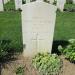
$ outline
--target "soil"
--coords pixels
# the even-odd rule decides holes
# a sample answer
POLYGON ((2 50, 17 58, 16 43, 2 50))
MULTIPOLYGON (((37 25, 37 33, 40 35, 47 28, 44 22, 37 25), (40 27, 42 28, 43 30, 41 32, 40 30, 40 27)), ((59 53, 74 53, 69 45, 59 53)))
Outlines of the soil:
MULTIPOLYGON (((2 72, 2 74, 0 75, 16 75, 15 70, 16 72, 16 69, 20 66, 25 66, 24 71, 25 69, 25 74, 23 75, 40 75, 38 71, 32 67, 31 60, 31 58, 25 57, 24 57, 21 55, 19 55, 17 60, 9 62, 10 63, 5 63, 5 67, 3 67, 2 72)), ((69 62, 69 61, 64 58, 64 56, 61 56, 62 61, 63 59, 63 64, 62 73, 59 75, 75 75, 75 64, 69 62)))

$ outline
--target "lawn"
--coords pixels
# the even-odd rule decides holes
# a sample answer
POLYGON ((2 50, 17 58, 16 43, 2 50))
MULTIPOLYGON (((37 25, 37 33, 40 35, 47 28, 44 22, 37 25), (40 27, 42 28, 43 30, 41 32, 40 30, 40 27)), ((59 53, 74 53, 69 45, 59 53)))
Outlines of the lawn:
POLYGON ((55 32, 54 36, 54 40, 67 40, 73 38, 75 38, 75 12, 64 12, 60 13, 62 12, 57 12, 56 23, 55 32))
MULTIPOLYGON (((6 40, 10 40, 11 42, 11 47, 17 51, 21 51, 23 50, 22 47, 23 46, 22 41, 22 30, 21 25, 22 27, 21 20, 21 12, 19 11, 7 11, 3 12, 0 12, 0 41, 1 39, 4 40, 2 39, 6 40)), ((53 48, 52 53, 54 50, 54 53, 58 52, 57 48, 60 43, 58 45, 57 43, 62 40, 63 41, 65 40, 66 42, 68 39, 75 38, 75 12, 57 12, 56 21, 54 36, 54 41, 57 40, 55 44, 53 44, 53 48)), ((4 75, 9 72, 10 73, 9 75, 14 73, 12 70, 11 64, 13 67, 14 70, 16 67, 16 66, 21 65, 19 63, 21 63, 22 66, 23 64, 24 66, 24 63, 28 66, 25 68, 25 73, 29 72, 28 73, 28 75, 32 73, 36 73, 36 70, 35 69, 33 70, 30 65, 33 65, 29 63, 32 63, 30 62, 31 60, 29 62, 28 58, 26 59, 21 56, 18 62, 17 59, 15 64, 15 62, 12 64, 10 63, 8 67, 10 68, 6 69, 5 69, 1 72, 3 72, 3 75, 4 75), (26 68, 27 68, 29 69, 26 70, 26 68), (16 64, 18 65, 15 65, 16 64)), ((72 74, 73 75, 75 74, 74 68, 75 70, 75 65, 74 65, 70 63, 64 59, 64 60, 61 58, 63 61, 63 74, 65 75, 69 74, 68 75, 72 74), (69 67, 70 67, 70 69, 71 69, 72 66, 72 72, 71 70, 69 72, 68 73, 69 67), (68 65, 67 67, 65 66, 68 65)), ((14 7, 13 3, 11 4, 6 4, 5 7, 6 9, 10 9, 14 7)), ((69 8, 67 4, 65 7, 65 8, 69 8)), ((74 8, 74 7, 75 6, 71 7, 74 8)), ((65 46, 64 42, 62 42, 64 44, 65 46)))
MULTIPOLYGON (((22 34, 21 30, 22 32, 21 27, 21 16, 20 12, 17 11, 13 12, 15 11, 11 12, 0 12, 0 39, 8 39, 12 41, 12 45, 15 49, 19 50, 17 49, 21 50, 22 46, 22 34)), ((54 40, 69 40, 67 39, 75 38, 75 12, 57 12, 56 23, 54 36, 54 40)), ((13 0, 11 0, 9 4, 8 2, 5 6, 7 9, 14 8, 14 4, 13 0)), ((73 9, 75 6, 75 5, 70 4, 66 4, 65 7, 65 8, 69 8, 69 6, 72 6, 73 9)))
POLYGON ((8 40, 6 39, 11 40, 11 47, 12 47, 19 51, 20 50, 22 50, 22 41, 21 28, 21 16, 19 11, 14 11, 16 12, 12 11, 14 12, 0 12, 0 41, 2 39, 4 39, 8 40))
MULTIPOLYGON (((21 51, 23 50, 22 47, 23 46, 22 43, 22 30, 21 25, 22 27, 21 20, 21 12, 19 11, 7 11, 3 12, 0 12, 0 40, 10 40, 11 42, 11 47, 17 51, 21 51)), ((65 40, 67 41, 68 39, 75 38, 75 12, 57 12, 56 21, 54 36, 54 40, 63 40, 61 41, 65 40)), ((34 75, 40 75, 37 73, 39 73, 33 66, 32 68, 32 63, 31 61, 33 60, 26 58, 22 58, 24 57, 20 55, 20 57, 19 55, 17 59, 19 59, 14 61, 16 62, 10 62, 4 65, 4 62, 3 65, 5 66, 7 66, 2 69, 2 74, 5 75, 7 72, 7 75, 13 74, 11 75, 13 75, 15 70, 18 69, 15 67, 18 67, 20 65, 25 66, 25 74, 28 75, 32 74, 32 75, 36 74, 34 75)), ((61 57, 60 57, 63 62, 63 65, 62 74, 67 75, 72 75, 70 74, 74 75, 75 73, 75 65, 71 63, 65 59, 64 58, 62 55, 61 57)), ((53 44, 54 48, 52 51, 54 50, 54 52, 57 52, 57 47, 59 46, 55 44, 54 46, 53 44)), ((8 6, 9 7, 13 8, 13 6, 10 6, 10 4, 6 6, 9 10, 8 6)), ((22 69, 18 70, 21 71, 21 70, 22 69)), ((63 44, 65 45, 64 42, 63 44)), ((13 5, 12 3, 11 5, 13 5)))
POLYGON ((15 5, 14 0, 10 0, 8 3, 4 4, 4 9, 7 10, 13 9, 14 10, 15 9, 15 5))
POLYGON ((65 4, 65 9, 75 9, 75 4, 65 4))
POLYGON ((65 4, 65 7, 64 8, 69 10, 65 12, 57 12, 56 21, 56 25, 55 29, 54 40, 66 40, 70 39, 75 38, 75 12, 67 12, 70 10, 75 9, 75 4, 65 4))
MULTIPOLYGON (((21 49, 22 45, 22 41, 21 30, 21 16, 20 12, 16 11, 17 12, 1 12, 0 15, 0 39, 8 39, 12 41, 12 46, 16 48, 17 49, 21 49)), ((73 38, 75 38, 75 13, 73 12, 67 12, 69 13, 65 12, 61 13, 62 12, 57 12, 56 24, 55 29, 54 40, 67 40, 73 38)))

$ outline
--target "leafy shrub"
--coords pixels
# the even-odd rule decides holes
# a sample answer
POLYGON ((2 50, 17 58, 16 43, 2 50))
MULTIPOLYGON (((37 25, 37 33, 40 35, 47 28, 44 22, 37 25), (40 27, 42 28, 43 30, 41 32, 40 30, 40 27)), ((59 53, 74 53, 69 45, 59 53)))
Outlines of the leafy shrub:
POLYGON ((70 39, 69 41, 69 45, 64 48, 61 47, 63 46, 58 46, 58 50, 62 53, 60 54, 63 54, 66 56, 64 57, 68 59, 72 62, 75 62, 75 39, 70 39))
POLYGON ((33 66, 38 70, 39 70, 39 72, 43 75, 57 75, 60 71, 62 66, 62 62, 61 61, 56 54, 44 53, 39 53, 33 58, 32 62, 33 66))
POLYGON ((16 71, 16 75, 24 75, 24 68, 25 67, 21 66, 19 67, 18 67, 16 71))

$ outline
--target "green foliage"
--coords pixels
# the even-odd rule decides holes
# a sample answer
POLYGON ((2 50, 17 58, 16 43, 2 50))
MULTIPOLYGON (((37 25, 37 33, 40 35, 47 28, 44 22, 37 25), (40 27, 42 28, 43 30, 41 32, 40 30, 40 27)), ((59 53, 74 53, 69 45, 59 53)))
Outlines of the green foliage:
POLYGON ((69 45, 64 48, 61 47, 61 49, 59 45, 58 49, 61 53, 62 54, 66 55, 65 56, 65 58, 69 59, 71 62, 75 62, 75 39, 70 39, 69 41, 69 45))
POLYGON ((32 62, 33 66, 38 70, 39 70, 39 72, 43 75, 55 75, 59 74, 60 70, 61 70, 62 62, 61 61, 56 54, 44 53, 39 53, 33 58, 32 62))
POLYGON ((63 53, 63 49, 61 45, 59 45, 58 48, 59 52, 63 53))
POLYGON ((17 68, 16 71, 16 75, 24 75, 24 71, 25 73, 24 68, 26 67, 23 66, 21 66, 17 68))

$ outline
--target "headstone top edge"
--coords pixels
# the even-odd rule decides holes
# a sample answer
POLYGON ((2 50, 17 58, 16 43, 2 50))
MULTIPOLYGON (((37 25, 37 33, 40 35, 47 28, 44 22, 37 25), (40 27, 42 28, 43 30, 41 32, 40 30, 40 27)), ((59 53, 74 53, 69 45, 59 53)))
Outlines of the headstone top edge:
POLYGON ((43 0, 35 0, 38 2, 43 2, 43 0))
POLYGON ((43 4, 54 7, 56 12, 57 8, 57 6, 50 4, 47 3, 42 1, 33 1, 35 2, 26 3, 28 4, 23 4, 22 7, 23 8, 26 6, 35 4, 35 5, 39 3, 39 5, 43 3, 43 4))

